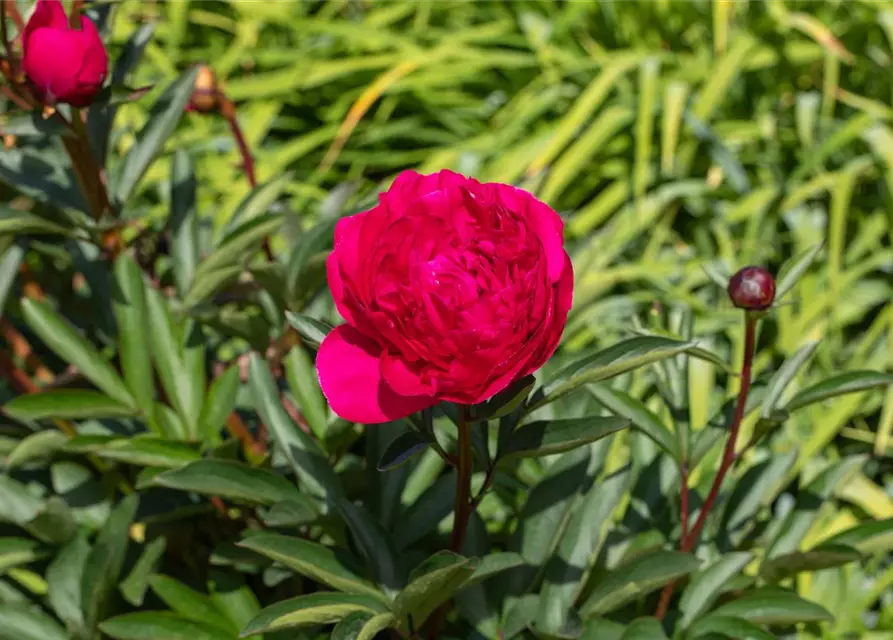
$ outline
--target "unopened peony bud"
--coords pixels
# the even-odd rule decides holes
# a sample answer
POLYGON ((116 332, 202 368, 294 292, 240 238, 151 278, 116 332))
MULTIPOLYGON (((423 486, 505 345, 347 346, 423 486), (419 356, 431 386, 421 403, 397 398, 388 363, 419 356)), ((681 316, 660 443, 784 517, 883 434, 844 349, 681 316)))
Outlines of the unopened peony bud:
POLYGON ((217 81, 216 77, 212 69, 206 65, 202 65, 199 70, 195 81, 194 90, 187 110, 202 113, 208 113, 217 109, 219 103, 217 81))
POLYGON ((8 150, 13 148, 16 144, 17 140, 16 136, 12 134, 8 134, 3 136, 3 147, 8 150))
POLYGON ((763 311, 771 307, 775 297, 775 281, 772 275, 762 267, 750 266, 743 268, 731 277, 727 290, 729 296, 736 307, 749 311, 763 311))
POLYGON ((80 29, 72 29, 60 0, 38 0, 35 10, 22 33, 23 54, 22 67, 37 96, 47 104, 66 103, 76 107, 84 107, 90 105, 101 88, 108 73, 108 55, 97 28, 89 18, 80 15, 80 29))

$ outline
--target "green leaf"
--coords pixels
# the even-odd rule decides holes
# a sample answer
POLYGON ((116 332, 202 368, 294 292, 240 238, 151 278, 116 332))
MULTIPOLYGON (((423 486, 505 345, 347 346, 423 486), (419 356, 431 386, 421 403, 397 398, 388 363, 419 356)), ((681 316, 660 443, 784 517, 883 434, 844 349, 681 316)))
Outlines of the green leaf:
MULTIPOLYGON (((25 254, 25 250, 19 246, 14 244, 5 249, 0 249, 0 317, 2 319, 7 299, 11 291, 19 273, 19 269, 25 254)), ((0 241, 0 246, 2 246, 2 241, 0 241)))
POLYGON ((655 618, 639 618, 633 621, 626 629, 621 637, 621 640, 659 640, 667 638, 659 621, 655 618))
POLYGON ((317 438, 324 439, 328 420, 327 404, 322 393, 314 365, 304 348, 299 345, 292 348, 284 359, 284 364, 289 387, 297 400, 306 421, 317 438))
POLYGON ((221 267, 209 273, 202 273, 195 279, 183 298, 183 306, 188 309, 192 309, 232 284, 245 270, 241 264, 221 267))
POLYGON ((117 288, 113 297, 113 307, 118 327, 118 346, 122 372, 126 383, 133 395, 139 408, 152 421, 154 398, 154 381, 151 360, 148 321, 149 321, 142 270, 127 254, 121 254, 114 263, 115 280, 117 288))
MULTIPOLYGON (((393 540, 397 549, 402 550, 407 549, 416 542, 435 530, 439 523, 452 512, 456 494, 456 471, 451 469, 436 478, 417 499, 411 501, 400 515, 400 526, 396 528, 393 534, 393 540)), ((439 474, 442 465, 438 462, 435 468, 439 474)))
POLYGON ((154 575, 160 565, 162 558, 167 546, 167 539, 159 536, 145 547, 137 561, 126 578, 120 583, 119 588, 123 596, 132 605, 138 608, 142 605, 149 582, 150 577, 154 575))
POLYGON ((711 615, 696 622, 685 637, 692 639, 711 634, 716 634, 740 640, 776 640, 776 636, 766 632, 753 623, 740 618, 711 615))
POLYGON ((313 348, 318 348, 327 334, 332 330, 331 326, 321 321, 302 314, 286 311, 286 318, 289 323, 298 333, 306 345, 313 348))
POLYGON ((679 605, 679 609, 682 614, 679 624, 683 629, 687 627, 709 609, 719 596, 723 587, 744 569, 754 557, 751 553, 743 552, 732 552, 726 554, 694 575, 682 595, 679 605))
POLYGON ((224 611, 220 610, 209 596, 198 592, 178 581, 165 575, 156 574, 150 577, 149 582, 152 591, 169 607, 176 613, 189 619, 211 624, 228 633, 228 637, 232 638, 238 631, 224 611))
POLYGON ((68 436, 54 429, 50 429, 31 434, 25 438, 9 453, 6 462, 8 469, 15 469, 33 460, 45 460, 51 458, 54 453, 62 449, 68 441, 68 436))
POLYGON ((353 537, 357 547, 361 552, 374 579, 389 595, 403 582, 401 568, 400 559, 394 547, 393 537, 386 532, 379 522, 372 518, 362 506, 355 505, 345 500, 340 500, 337 505, 338 510, 342 518, 346 523, 353 537))
POLYGON ((801 598, 793 593, 776 590, 769 592, 751 592, 734 601, 725 604, 713 611, 712 616, 741 618, 756 624, 769 624, 790 625, 798 623, 829 621, 833 619, 830 613, 819 605, 801 598))
POLYGON ((893 384, 893 374, 871 371, 851 371, 836 375, 800 391, 791 398, 783 408, 789 412, 838 396, 893 384))
POLYGON ((411 619, 414 626, 421 627, 434 610, 451 598, 468 580, 476 569, 476 560, 465 558, 449 551, 440 551, 427 559, 414 572, 410 582, 394 601, 393 610, 398 617, 411 619))
POLYGON ((805 363, 813 354, 819 343, 817 341, 808 343, 802 347, 792 356, 785 361, 771 379, 768 384, 761 411, 761 417, 767 419, 771 417, 778 406, 781 396, 785 389, 805 363))
POLYGON ((486 402, 473 408, 473 415, 476 420, 494 420, 509 415, 524 404, 536 384, 536 380, 532 374, 518 380, 486 402))
POLYGON ((555 379, 547 384, 544 390, 545 396, 537 401, 529 410, 533 411, 552 402, 584 385, 603 381, 669 357, 677 355, 696 345, 696 342, 685 342, 657 336, 637 336, 618 343, 608 348, 580 358, 564 367, 555 375, 555 379))
POLYGON ((883 520, 863 523, 833 536, 829 539, 824 541, 823 545, 844 545, 852 547, 863 553, 871 554, 876 553, 886 553, 893 549, 893 517, 883 520))
POLYGON ((56 556, 47 569, 46 576, 48 587, 48 601, 56 614, 70 629, 82 629, 84 622, 84 615, 81 607, 82 599, 82 588, 81 579, 91 550, 85 533, 81 533, 68 542, 56 556))
POLYGON ((388 444, 378 463, 377 469, 382 472, 392 470, 401 466, 417 455, 426 450, 430 443, 426 435, 414 430, 410 430, 400 434, 388 444))
POLYGON ((216 248, 206 257, 201 261, 195 273, 195 281, 192 288, 198 287, 201 279, 211 277, 213 273, 221 269, 237 266, 247 251, 258 246, 264 238, 276 232, 282 224, 282 214, 271 213, 246 221, 224 237, 216 248))
POLYGON ((546 566, 540 591, 539 608, 534 625, 538 631, 559 635, 570 621, 568 617, 584 586, 583 582, 593 560, 603 543, 613 514, 631 486, 632 475, 628 467, 611 475, 589 489, 576 509, 555 553, 546 566))
POLYGON ((211 384, 204 402, 199 422, 200 433, 205 441, 212 444, 220 444, 220 432, 229 416, 235 408, 241 383, 239 367, 237 363, 229 367, 218 377, 211 384))
POLYGON ((370 596, 388 604, 388 599, 375 585, 359 575, 350 567, 351 563, 332 550, 322 545, 302 539, 275 534, 258 534, 242 540, 238 546, 254 551, 286 566, 298 573, 339 591, 370 596))
POLYGON ((595 619, 586 621, 584 631, 581 640, 620 640, 625 632, 625 627, 618 623, 604 619, 595 619))
POLYGON ((113 436, 77 436, 69 441, 66 449, 73 452, 91 453, 103 458, 140 466, 153 467, 177 468, 199 459, 200 455, 190 444, 157 438, 153 436, 119 437, 113 436))
POLYGON ((562 453, 593 442, 610 435, 628 426, 631 422, 625 418, 596 416, 548 421, 538 421, 521 426, 510 438, 507 448, 503 455, 505 459, 538 457, 562 453))
POLYGON ((39 550, 39 545, 36 541, 23 538, 5 537, 0 538, 0 574, 4 574, 10 568, 35 561, 43 555, 39 550))
POLYGON ((304 494, 299 494, 299 499, 292 498, 275 504, 265 513, 260 515, 267 527, 298 527, 302 525, 312 523, 318 519, 320 515, 316 506, 304 494))
POLYGON ((106 620, 99 626, 103 633, 118 640, 233 640, 233 635, 212 625, 169 612, 159 612, 150 611, 124 614, 106 620))
MULTIPOLYGON (((212 600, 219 610, 223 611, 235 629, 241 630, 262 610, 256 595, 246 583, 242 575, 235 575, 229 572, 214 571, 209 582, 209 589, 212 600)), ((259 637, 251 640, 261 640, 259 637)))
POLYGON ((33 494, 26 485, 6 475, 0 475, 0 522, 4 521, 22 525, 34 518, 43 506, 44 502, 33 494))
POLYGON ((185 296, 192 286, 194 275, 200 260, 200 251, 198 229, 198 216, 196 204, 196 181, 192 157, 188 152, 178 148, 174 155, 171 168, 171 181, 170 196, 171 256, 173 260, 173 274, 177 289, 181 296, 185 296))
POLYGON ((723 510, 721 524, 723 531, 738 536, 743 534, 739 529, 746 529, 753 524, 754 517, 762 506, 771 503, 783 485, 787 474, 793 466, 797 457, 797 451, 793 450, 784 454, 780 454, 750 468, 735 485, 723 510))
POLYGON ((269 212, 285 191, 294 178, 292 172, 286 172, 251 190, 239 204, 226 224, 224 231, 228 234, 240 225, 253 220, 269 212))
POLYGON ((282 601, 263 609, 247 626, 242 632, 241 637, 306 626, 334 624, 349 615, 358 612, 375 613, 384 613, 384 605, 379 601, 370 597, 355 594, 318 592, 282 601))
POLYGON ((770 581, 776 581, 797 573, 805 571, 809 572, 839 566, 858 561, 862 558, 862 554, 854 548, 838 544, 824 544, 808 551, 794 552, 776 556, 763 562, 760 567, 760 575, 770 581))
MULTIPOLYGON (((189 394, 194 383, 188 379, 189 375, 182 358, 177 329, 174 324, 166 301, 157 289, 147 288, 146 293, 152 354, 162 387, 169 401, 183 421, 188 422, 187 418, 190 407, 189 394)), ((187 432, 178 433, 166 433, 170 437, 186 438, 187 432)), ((161 415, 158 420, 163 420, 161 415)))
POLYGON ((282 476, 272 471, 250 467, 242 463, 233 461, 208 459, 194 461, 181 468, 159 474, 152 479, 154 484, 182 491, 194 492, 206 495, 248 502, 252 504, 268 505, 287 500, 301 500, 302 496, 292 484, 282 476))
POLYGON ((390 612, 386 612, 377 615, 368 620, 362 627, 359 632, 355 637, 355 640, 375 640, 380 632, 386 629, 396 627, 398 623, 398 619, 390 612))
POLYGON ((624 392, 604 384, 588 386, 591 394, 608 410, 631 421, 632 428, 636 429, 653 441, 671 456, 674 460, 681 460, 682 456, 678 437, 652 412, 641 402, 624 392))
POLYGON ((23 316, 31 329, 62 359, 78 368, 81 373, 109 396, 120 404, 132 407, 136 406, 135 400, 117 373, 86 339, 79 335, 71 325, 44 302, 25 297, 21 304, 23 316))
POLYGON ((86 629, 91 632, 103 617, 111 595, 118 581, 125 560, 129 539, 129 528, 135 516, 138 506, 138 496, 132 495, 125 498, 113 509, 99 534, 87 559, 81 579, 81 609, 85 612, 86 629))
POLYGON ((131 405, 123 404, 100 392, 80 389, 52 389, 47 391, 18 396, 2 407, 4 413, 19 420, 37 420, 51 418, 77 420, 137 416, 137 409, 131 405))
POLYGON ((276 384, 265 361, 256 352, 250 355, 249 374, 249 382, 254 398, 256 408, 263 422, 267 425, 274 440, 283 453, 301 482, 312 495, 326 500, 330 503, 336 503, 342 499, 343 491, 338 477, 316 443, 293 422, 282 406, 276 384))
POLYGON ((192 94, 198 70, 197 66, 185 72, 167 88, 151 108, 146 124, 137 136, 137 140, 129 150, 124 158, 113 190, 114 200, 119 205, 125 205, 136 186, 163 148, 165 143, 176 128, 192 94))
POLYGON ((10 604, 0 604, 0 640, 68 640, 68 636, 62 628, 48 615, 32 608, 27 609, 10 604))
POLYGON ((776 296, 776 302, 780 301, 790 292, 800 279, 813 263, 821 250, 824 248, 824 242, 811 248, 782 266, 777 277, 776 296))
POLYGON ((320 256, 323 260, 333 245, 333 234, 337 220, 325 219, 315 225, 300 237, 291 253, 286 271, 286 284, 289 300, 295 303, 299 303, 307 298, 321 283, 319 278, 315 276, 314 263, 320 256))
POLYGON ((71 235, 71 229, 62 226, 33 213, 0 205, 0 236, 9 235, 15 237, 30 235, 71 235))
POLYGON ((57 545, 66 543, 74 537, 77 532, 77 523, 66 503, 63 499, 57 496, 52 496, 32 519, 22 525, 33 536, 45 543, 57 545))
POLYGON ((341 620, 334 628, 329 640, 355 640, 361 634, 363 629, 374 616, 363 612, 358 612, 349 615, 341 620))
POLYGON ((696 558, 689 554, 673 551, 662 550, 637 557, 626 563, 613 569, 610 573, 597 583, 582 608, 583 616, 587 618, 601 615, 611 611, 630 601, 643 596, 668 583, 697 570, 700 563, 696 558))
POLYGON ((477 565, 474 572, 460 588, 460 590, 476 585, 494 576, 509 570, 523 566, 527 563, 520 554, 512 552, 496 552, 489 554, 478 560, 477 565))

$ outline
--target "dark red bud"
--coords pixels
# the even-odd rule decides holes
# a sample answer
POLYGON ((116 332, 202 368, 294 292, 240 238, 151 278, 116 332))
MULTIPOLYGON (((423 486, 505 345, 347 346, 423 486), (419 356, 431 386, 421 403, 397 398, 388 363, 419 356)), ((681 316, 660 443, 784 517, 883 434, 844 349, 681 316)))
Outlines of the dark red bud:
POLYGON ((761 267, 749 266, 743 268, 733 275, 729 282, 727 290, 729 296, 736 307, 749 311, 763 311, 771 307, 775 297, 775 281, 771 273, 761 267))

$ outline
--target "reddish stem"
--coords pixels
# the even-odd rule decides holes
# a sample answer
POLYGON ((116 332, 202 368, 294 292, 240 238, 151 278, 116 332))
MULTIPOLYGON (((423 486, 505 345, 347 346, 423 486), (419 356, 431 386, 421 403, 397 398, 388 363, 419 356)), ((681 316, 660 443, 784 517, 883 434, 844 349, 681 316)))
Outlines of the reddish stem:
POLYGON ((242 158, 242 165, 247 179, 252 189, 257 188, 257 183, 253 158, 247 143, 237 119, 234 103, 221 92, 219 92, 220 108, 221 113, 228 122, 242 158))
MULTIPOLYGON (((707 518, 718 496, 722 484, 735 459, 735 451, 740 428, 744 415, 751 384, 757 317, 752 314, 745 314, 745 340, 740 389, 728 436, 720 465, 709 493, 703 504, 694 527, 686 534, 688 517, 687 465, 683 461, 682 470, 682 500, 682 535, 680 541, 680 550, 687 553, 693 549, 706 523, 707 518)), ((676 582, 671 582, 662 591, 656 614, 657 619, 662 619, 667 612, 676 582)))

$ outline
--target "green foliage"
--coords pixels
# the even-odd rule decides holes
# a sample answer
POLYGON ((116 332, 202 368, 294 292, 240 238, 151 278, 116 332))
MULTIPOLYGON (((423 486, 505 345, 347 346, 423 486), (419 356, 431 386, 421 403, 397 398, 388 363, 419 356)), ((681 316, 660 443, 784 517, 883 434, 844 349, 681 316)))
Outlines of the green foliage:
POLYGON ((95 3, 114 60, 110 95, 151 86, 141 97, 93 105, 84 125, 108 188, 110 208, 96 212, 95 193, 81 191, 67 146, 73 131, 58 118, 24 114, 0 95, 0 132, 17 138, 0 156, 0 600, 0 640, 236 640, 422 638, 442 620, 443 639, 880 638, 893 634, 893 374, 891 248, 893 2, 377 2, 139 2, 95 3), (449 168, 527 188, 562 213, 575 270, 575 302, 560 350, 546 368, 472 410, 474 508, 463 548, 448 552, 456 489, 457 409, 446 403, 401 422, 364 428, 331 415, 315 377, 314 351, 339 319, 324 282, 335 221, 369 206, 396 172, 410 166, 425 171, 449 168), (735 458, 695 550, 680 552, 682 476, 689 478, 691 526, 704 507, 728 434, 744 347, 739 315, 724 298, 728 276, 743 264, 765 264, 778 274, 777 306, 760 321, 754 379, 735 458), (200 61, 210 61, 235 108, 261 182, 251 187, 225 117, 185 112, 200 61), (657 620, 661 590, 672 583, 668 615, 657 620))

